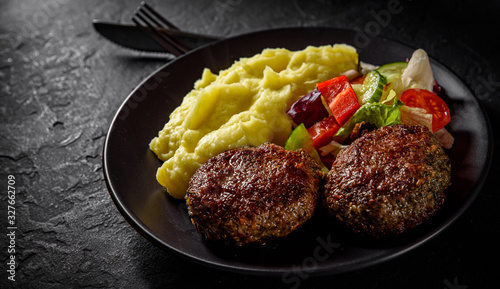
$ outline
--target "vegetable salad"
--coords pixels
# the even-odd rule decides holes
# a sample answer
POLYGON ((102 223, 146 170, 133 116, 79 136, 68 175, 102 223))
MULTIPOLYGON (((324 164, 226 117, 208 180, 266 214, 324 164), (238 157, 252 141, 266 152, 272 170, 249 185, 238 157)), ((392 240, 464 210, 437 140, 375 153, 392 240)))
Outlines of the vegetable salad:
POLYGON ((421 49, 417 49, 408 61, 391 63, 377 67, 361 64, 363 74, 355 70, 348 71, 342 75, 316 84, 316 88, 293 104, 287 113, 296 126, 286 143, 285 148, 292 150, 302 148, 326 167, 330 167, 336 155, 347 143, 351 134, 357 125, 368 124, 377 128, 394 124, 423 125, 433 132, 445 148, 451 148, 454 139, 445 127, 451 120, 450 111, 446 103, 439 95, 441 90, 435 80, 427 53, 421 49))

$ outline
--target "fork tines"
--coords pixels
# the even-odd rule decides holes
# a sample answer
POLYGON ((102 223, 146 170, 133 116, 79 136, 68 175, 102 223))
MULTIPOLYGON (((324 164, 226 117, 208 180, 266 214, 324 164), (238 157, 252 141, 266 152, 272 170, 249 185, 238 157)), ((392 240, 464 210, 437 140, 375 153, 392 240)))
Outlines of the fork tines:
POLYGON ((169 29, 175 30, 179 30, 178 28, 163 17, 146 3, 142 2, 131 18, 131 19, 136 25, 140 27, 152 38, 163 47, 176 56, 178 56, 192 49, 186 44, 169 32, 169 29))

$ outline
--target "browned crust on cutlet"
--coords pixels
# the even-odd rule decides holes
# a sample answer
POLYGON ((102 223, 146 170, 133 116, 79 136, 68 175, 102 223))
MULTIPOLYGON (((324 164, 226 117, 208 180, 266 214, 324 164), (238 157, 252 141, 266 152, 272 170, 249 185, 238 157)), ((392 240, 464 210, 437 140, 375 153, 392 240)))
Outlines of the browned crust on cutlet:
POLYGON ((381 128, 365 134, 356 140, 338 156, 326 178, 325 185, 325 203, 330 213, 347 228, 357 234, 372 236, 377 238, 397 235, 409 228, 415 227, 428 219, 441 207, 445 200, 445 189, 450 185, 451 173, 450 161, 439 142, 427 128, 422 126, 395 125, 381 128))
POLYGON ((273 239, 283 237, 295 230, 312 217, 318 198, 323 174, 319 166, 304 152, 288 151, 281 147, 273 144, 265 144, 255 148, 240 148, 222 153, 210 159, 191 178, 186 198, 189 214, 197 231, 210 240, 216 240, 239 245, 250 244, 262 244, 273 239))

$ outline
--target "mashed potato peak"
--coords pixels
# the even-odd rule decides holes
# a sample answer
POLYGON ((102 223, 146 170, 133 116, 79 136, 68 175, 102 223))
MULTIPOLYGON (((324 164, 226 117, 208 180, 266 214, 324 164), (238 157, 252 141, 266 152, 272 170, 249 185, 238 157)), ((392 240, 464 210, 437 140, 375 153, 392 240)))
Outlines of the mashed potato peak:
POLYGON ((308 47, 301 51, 290 51, 286 49, 265 49, 261 53, 249 58, 243 58, 235 62, 231 67, 216 74, 212 73, 209 69, 205 69, 201 78, 194 84, 194 89, 185 96, 181 105, 173 111, 168 122, 150 144, 151 150, 164 162, 157 172, 157 180, 175 198, 184 198, 190 178, 199 167, 210 158, 229 149, 247 146, 257 146, 268 141, 283 146, 292 130, 292 124, 286 112, 295 101, 315 88, 316 83, 335 77, 350 69, 357 69, 358 55, 353 47, 341 43, 332 46, 308 47))

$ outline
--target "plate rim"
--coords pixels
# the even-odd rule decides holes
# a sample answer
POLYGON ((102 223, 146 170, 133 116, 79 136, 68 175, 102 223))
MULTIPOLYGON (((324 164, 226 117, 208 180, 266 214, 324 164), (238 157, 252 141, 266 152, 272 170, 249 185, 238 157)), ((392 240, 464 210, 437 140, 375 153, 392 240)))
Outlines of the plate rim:
MULTIPOLYGON (((353 34, 354 30, 331 27, 279 27, 281 28, 264 29, 236 35, 211 43, 201 46, 165 63, 151 73, 138 84, 134 88, 122 102, 114 115, 107 131, 102 150, 102 161, 104 178, 108 192, 115 206, 127 222, 141 235, 160 249, 166 250, 186 260, 217 269, 238 273, 253 275, 281 276, 288 271, 281 268, 264 269, 256 268, 245 268, 232 265, 217 263, 180 250, 162 240, 143 223, 122 200, 111 181, 107 156, 109 149, 109 137, 115 126, 121 112, 128 102, 143 85, 161 71, 196 52, 229 40, 233 41, 253 35, 264 33, 274 33, 285 30, 318 30, 341 31, 353 34)), ((329 266, 320 270, 316 270, 312 275, 329 275, 340 274, 376 265, 398 257, 426 243, 445 230, 459 218, 472 204, 479 194, 488 177, 492 161, 493 149, 493 133, 488 115, 483 105, 464 80, 446 65, 429 55, 430 59, 439 65, 461 82, 479 108, 486 123, 486 161, 473 188, 468 194, 464 204, 457 210, 440 226, 429 234, 408 246, 396 252, 385 254, 379 258, 359 263, 353 263, 332 271, 333 267, 329 266)), ((410 48, 415 49, 415 47, 394 39, 378 35, 377 38, 410 48)))

